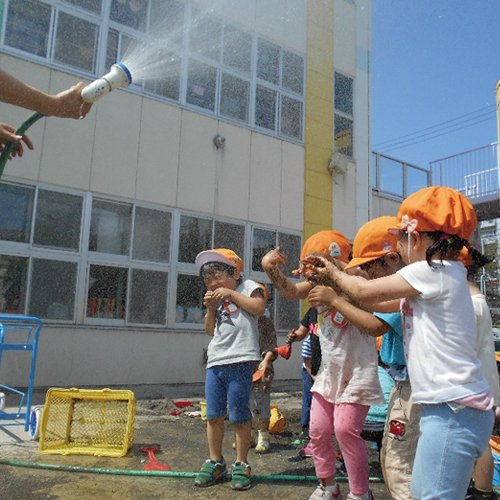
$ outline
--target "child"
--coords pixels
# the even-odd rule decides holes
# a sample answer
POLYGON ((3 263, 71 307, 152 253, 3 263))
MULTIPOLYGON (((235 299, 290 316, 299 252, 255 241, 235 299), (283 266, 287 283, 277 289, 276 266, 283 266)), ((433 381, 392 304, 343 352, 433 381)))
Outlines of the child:
MULTIPOLYGON (((395 383, 390 395, 382 441, 381 464, 385 482, 394 500, 405 500, 411 498, 411 477, 419 431, 419 406, 413 404, 411 396, 411 387, 408 379, 403 345, 401 313, 371 313, 363 311, 336 294, 332 289, 318 286, 310 294, 310 300, 320 300, 321 296, 330 301, 329 306, 334 308, 364 332, 382 339, 380 357, 395 383)), ((356 235, 353 245, 353 259, 344 267, 344 271, 353 272, 356 268, 365 273, 368 280, 392 275, 404 265, 397 251, 397 236, 388 232, 397 222, 396 217, 383 216, 372 220, 362 226, 356 235)), ((372 406, 367 419, 376 408, 372 406)), ((381 374, 379 366, 379 380, 381 374)))
MULTIPOLYGON (((303 341, 301 349, 302 365, 302 403, 301 424, 302 430, 299 439, 300 443, 307 443, 309 439, 310 410, 312 399, 311 389, 321 361, 321 353, 319 345, 319 338, 317 334, 317 310, 310 307, 301 320, 300 326, 297 330, 293 330, 288 336, 287 341, 291 343, 297 341, 303 341)), ((307 449, 304 456, 310 456, 307 449)))
POLYGON ((486 449, 493 422, 493 399, 487 383, 481 371, 475 348, 476 330, 472 303, 467 284, 465 267, 457 260, 460 249, 466 246, 478 220, 470 201, 457 191, 446 187, 429 187, 412 194, 401 205, 398 213, 399 227, 398 250, 407 265, 394 275, 373 280, 347 275, 326 259, 320 257, 321 264, 311 266, 311 278, 337 287, 365 307, 396 310, 401 298, 405 299, 401 305, 404 316, 404 343, 414 402, 421 405, 420 433, 412 476, 412 498, 425 499, 457 500, 465 497, 474 462, 486 449))
MULTIPOLYGON (((270 396, 274 374, 273 363, 277 356, 274 350, 277 346, 277 340, 275 328, 271 319, 268 316, 264 315, 258 319, 259 343, 259 347, 262 358, 262 360, 258 366, 258 370, 262 370, 263 374, 253 385, 250 406, 253 419, 257 422, 258 432, 255 450, 258 453, 267 453, 270 448, 270 439, 269 428, 271 412, 270 407, 270 396)), ((267 303, 269 296, 267 289, 262 283, 259 283, 263 291, 265 303, 267 303)))
MULTIPOLYGON (((377 375, 377 356, 374 338, 363 333, 351 323, 344 321, 333 311, 326 314, 319 328, 322 357, 321 365, 312 388, 313 396, 311 408, 310 441, 316 471, 320 484, 309 499, 341 499, 340 489, 335 480, 335 451, 332 441, 332 433, 337 438, 349 477, 350 499, 372 499, 368 481, 369 473, 367 447, 360 435, 370 405, 382 403, 383 399, 377 375)), ((336 257, 347 263, 351 245, 342 234, 335 231, 322 231, 310 237, 305 243, 301 253, 302 259, 308 255, 336 257)), ((308 281, 292 284, 277 266, 284 261, 284 256, 276 249, 269 252, 262 260, 262 266, 280 292, 288 298, 304 298, 314 286, 308 281)), ((303 269, 302 274, 307 277, 307 269, 303 269)))
POLYGON ((204 304, 207 309, 205 320, 205 332, 212 337, 208 347, 208 357, 205 386, 207 410, 207 437, 210 455, 195 479, 195 485, 202 487, 209 486, 225 479, 227 470, 222 453, 222 445, 224 433, 224 420, 229 405, 229 421, 234 425, 236 437, 236 459, 232 468, 231 487, 236 490, 245 490, 251 487, 250 475, 251 471, 247 458, 251 435, 251 421, 249 407, 253 371, 256 361, 260 361, 260 353, 258 341, 257 319, 264 314, 265 304, 262 287, 253 281, 242 279, 243 262, 240 257, 230 249, 215 249, 202 252, 197 255, 195 262, 207 289, 204 299, 204 304))
MULTIPOLYGON (((485 297, 476 284, 480 269, 492 260, 475 249, 471 249, 470 255, 464 252, 460 253, 460 259, 466 267, 469 289, 474 307, 477 331, 476 348, 481 363, 482 371, 488 383, 494 399, 495 406, 499 405, 500 394, 494 342, 492 334, 492 322, 489 308, 485 297)), ((488 447, 484 453, 478 458, 474 467, 473 481, 467 492, 466 500, 485 499, 497 498, 492 488, 494 465, 491 449, 488 447)))

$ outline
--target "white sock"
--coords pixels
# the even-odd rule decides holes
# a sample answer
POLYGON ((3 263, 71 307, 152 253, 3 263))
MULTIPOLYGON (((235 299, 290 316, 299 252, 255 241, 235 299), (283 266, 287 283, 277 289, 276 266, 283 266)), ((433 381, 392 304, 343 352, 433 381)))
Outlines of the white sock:
POLYGON ((339 485, 335 482, 333 485, 325 486, 325 490, 332 492, 333 494, 337 494, 339 491, 339 485))

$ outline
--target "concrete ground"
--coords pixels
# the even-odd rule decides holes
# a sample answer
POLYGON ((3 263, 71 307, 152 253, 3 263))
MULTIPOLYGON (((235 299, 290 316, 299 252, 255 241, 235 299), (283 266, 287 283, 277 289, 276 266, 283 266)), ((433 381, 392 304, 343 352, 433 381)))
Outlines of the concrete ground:
MULTIPOLYGON (((38 453, 38 442, 30 440, 23 427, 0 427, 0 496, 3 500, 26 499, 159 499, 224 499, 229 498, 260 499, 307 499, 317 485, 314 480, 300 480, 300 476, 314 476, 313 459, 298 459, 297 446, 292 444, 299 432, 301 397, 297 383, 275 382, 272 404, 276 404, 287 419, 287 428, 283 434, 272 436, 272 448, 268 454, 260 455, 251 450, 249 456, 253 474, 298 476, 297 480, 288 481, 256 479, 251 489, 244 492, 231 491, 229 482, 204 489, 196 488, 192 478, 177 478, 118 474, 122 470, 143 472, 147 456, 139 451, 141 445, 159 444, 162 452, 157 455, 159 461, 170 465, 173 472, 197 472, 207 455, 205 425, 198 416, 171 416, 170 411, 176 409, 172 400, 185 399, 193 402, 193 406, 186 408, 187 413, 199 411, 199 402, 203 395, 202 386, 156 386, 132 388, 138 397, 133 447, 125 457, 117 458, 76 455, 51 455, 38 453), (103 470, 112 468, 113 474, 85 472, 89 468, 103 470), (61 470, 61 466, 75 469, 73 471, 61 470), (33 468, 38 463, 41 468, 33 468)), ((368 442, 371 476, 381 476, 377 453, 368 442)), ((228 424, 224 445, 224 454, 228 463, 234 460, 234 451, 231 447, 233 436, 228 424)), ((371 483, 371 488, 377 500, 391 499, 385 485, 379 481, 371 483)), ((35 404, 43 404, 44 391, 34 393, 35 404)), ((339 477, 342 492, 347 495, 348 489, 345 477, 339 477)))

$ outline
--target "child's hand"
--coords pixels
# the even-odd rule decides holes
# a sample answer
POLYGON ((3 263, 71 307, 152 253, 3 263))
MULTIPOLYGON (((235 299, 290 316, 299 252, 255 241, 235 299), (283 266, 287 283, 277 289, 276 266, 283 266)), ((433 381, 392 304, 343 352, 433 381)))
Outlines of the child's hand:
POLYGON ((213 291, 212 294, 213 297, 217 302, 232 301, 232 298, 233 290, 226 288, 220 287, 213 291))
POLYGON ((286 342, 290 344, 298 340, 298 336, 294 328, 288 335, 287 338, 286 342))
POLYGON ((285 265, 286 256, 281 252, 279 247, 271 250, 262 258, 261 264, 264 270, 281 265, 285 265))
POLYGON ((320 305, 325 305, 330 307, 334 307, 334 301, 338 295, 332 288, 318 285, 311 290, 308 295, 308 300, 312 307, 316 308, 320 305))
POLYGON ((211 309, 215 309, 217 306, 217 301, 213 296, 213 292, 211 291, 207 291, 204 296, 203 300, 203 304, 206 308, 211 309))
POLYGON ((336 258, 332 261, 322 256, 315 256, 312 258, 305 257, 302 261, 308 268, 309 272, 308 277, 309 281, 320 284, 326 284, 330 281, 332 276, 341 269, 341 265, 337 263, 336 258))

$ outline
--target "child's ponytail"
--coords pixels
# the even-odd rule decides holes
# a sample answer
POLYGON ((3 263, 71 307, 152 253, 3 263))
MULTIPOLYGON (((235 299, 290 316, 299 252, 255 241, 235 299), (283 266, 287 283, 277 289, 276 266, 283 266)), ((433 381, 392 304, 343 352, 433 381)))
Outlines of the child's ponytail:
POLYGON ((464 246, 469 247, 469 242, 456 235, 453 235, 440 231, 430 232, 420 233, 426 235, 435 241, 426 249, 426 260, 430 267, 437 267, 432 261, 437 257, 442 261, 445 260, 457 260, 461 250, 464 246))

